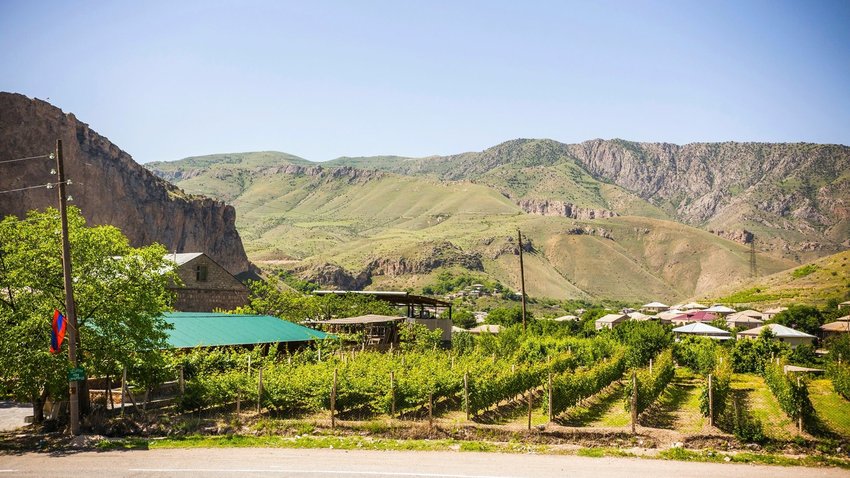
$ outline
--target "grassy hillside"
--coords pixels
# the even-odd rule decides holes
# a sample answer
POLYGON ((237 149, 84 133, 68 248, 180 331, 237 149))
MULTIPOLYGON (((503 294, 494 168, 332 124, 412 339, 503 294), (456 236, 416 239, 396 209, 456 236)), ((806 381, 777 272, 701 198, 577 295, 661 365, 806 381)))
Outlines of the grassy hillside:
MULTIPOLYGON (((515 239, 517 229, 521 229, 534 248, 526 254, 526 287, 531 296, 557 298, 592 298, 639 301, 657 298, 671 301, 704 292, 732 278, 748 275, 748 248, 707 232, 666 219, 666 213, 616 185, 597 181, 573 162, 547 168, 537 165, 521 170, 496 168, 474 182, 439 180, 435 178, 350 169, 323 168, 295 161, 292 168, 281 168, 277 162, 285 159, 242 158, 224 163, 192 159, 189 168, 155 166, 157 170, 169 169, 184 190, 226 198, 237 208, 239 229, 251 260, 265 268, 290 270, 304 277, 315 278, 326 264, 334 264, 352 279, 368 277, 373 288, 422 288, 438 270, 465 264, 517 291, 520 286, 515 239), (563 200, 578 205, 635 214, 600 220, 585 220, 525 214, 508 194, 563 200)), ((775 272, 794 265, 788 260, 763 257, 763 272, 775 272)))
POLYGON ((829 298, 838 298, 843 301, 850 299, 850 251, 843 251, 794 268, 753 280, 744 280, 720 289, 705 297, 717 302, 731 303, 759 307, 800 303, 823 305, 829 298))

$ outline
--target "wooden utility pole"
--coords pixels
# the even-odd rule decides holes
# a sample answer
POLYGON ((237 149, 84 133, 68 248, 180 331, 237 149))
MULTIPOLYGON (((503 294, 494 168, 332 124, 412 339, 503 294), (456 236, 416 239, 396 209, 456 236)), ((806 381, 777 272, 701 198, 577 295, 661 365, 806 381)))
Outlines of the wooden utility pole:
MULTIPOLYGON (((62 140, 58 138, 56 149, 56 162, 58 181, 58 188, 61 224, 63 269, 66 308, 65 315, 68 325, 69 358, 72 368, 77 368, 78 364, 77 355, 77 349, 78 331, 73 290, 71 255, 69 239, 69 232, 67 214, 67 204, 66 181, 64 173, 63 151, 62 140)), ((79 381, 69 381, 70 429, 72 435, 80 435, 79 381)))
POLYGON ((521 292, 522 316, 522 321, 523 331, 526 332, 526 297, 524 276, 523 253, 522 233, 518 228, 519 259, 520 261, 521 292))

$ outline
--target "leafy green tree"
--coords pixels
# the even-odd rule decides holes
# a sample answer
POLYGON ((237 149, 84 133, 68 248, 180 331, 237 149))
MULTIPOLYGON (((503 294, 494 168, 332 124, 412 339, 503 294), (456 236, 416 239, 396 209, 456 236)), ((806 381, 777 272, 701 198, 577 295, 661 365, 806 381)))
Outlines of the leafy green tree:
POLYGON ((468 310, 464 309, 458 309, 452 312, 452 321, 453 325, 466 329, 473 328, 476 324, 476 320, 474 314, 468 310))
POLYGON ((762 373, 766 365, 773 359, 786 356, 791 353, 790 347, 786 344, 775 340, 775 336, 769 329, 765 329, 759 337, 755 339, 739 339, 732 348, 731 353, 734 370, 738 373, 762 373))
POLYGON ((791 305, 788 309, 781 312, 773 318, 773 322, 779 324, 807 333, 814 335, 818 334, 820 326, 824 324, 824 319, 820 310, 813 306, 801 305, 791 305))
MULTIPOLYGON (((169 308, 173 295, 166 288, 170 281, 178 279, 165 258, 167 250, 160 245, 138 248, 131 248, 127 239, 117 228, 110 226, 87 227, 79 210, 73 207, 68 210, 69 234, 73 264, 73 278, 78 327, 77 359, 90 375, 116 375, 121 368, 132 366, 142 356, 166 347, 166 323, 160 314, 169 308)), ((64 399, 67 395, 66 373, 70 363, 66 353, 51 355, 48 350, 53 309, 65 310, 59 213, 49 208, 45 212, 31 211, 23 221, 8 215, 0 225, 0 331, 0 381, 17 400, 33 401, 35 421, 42 420, 41 408, 46 398, 64 399)))
POLYGON ((630 347, 626 357, 627 367, 639 367, 649 362, 649 360, 671 344, 672 340, 672 334, 668 328, 656 322, 648 321, 626 321, 613 328, 611 332, 614 339, 630 347))
MULTIPOLYGON (((489 311, 487 318, 488 323, 508 326, 522 323, 522 310, 520 305, 508 308, 502 307, 495 308, 489 311)), ((529 322, 533 319, 531 312, 527 310, 526 315, 526 321, 529 322)))

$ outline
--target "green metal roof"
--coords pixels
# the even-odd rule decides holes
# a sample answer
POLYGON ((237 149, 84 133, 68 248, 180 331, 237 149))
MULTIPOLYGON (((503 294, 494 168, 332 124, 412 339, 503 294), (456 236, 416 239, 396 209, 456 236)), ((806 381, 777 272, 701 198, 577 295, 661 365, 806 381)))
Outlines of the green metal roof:
POLYGON ((172 329, 167 330, 168 337, 167 342, 171 348, 188 348, 201 347, 310 341, 330 337, 326 333, 308 328, 273 316, 261 315, 232 314, 197 312, 174 312, 163 314, 165 321, 172 325, 172 329))

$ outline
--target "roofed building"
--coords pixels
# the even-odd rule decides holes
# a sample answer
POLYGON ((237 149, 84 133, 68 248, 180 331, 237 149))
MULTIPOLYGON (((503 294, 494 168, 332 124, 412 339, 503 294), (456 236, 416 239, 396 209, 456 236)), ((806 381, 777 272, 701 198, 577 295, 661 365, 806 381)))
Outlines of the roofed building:
POLYGON ((600 318, 595 321, 595 330, 612 329, 617 325, 629 319, 628 315, 622 314, 608 314, 600 318))
POLYGON ((750 339, 757 339, 765 329, 769 329, 778 341, 789 344, 793 349, 800 345, 812 345, 816 337, 812 335, 778 324, 772 323, 754 329, 743 331, 738 333, 739 337, 750 339))
POLYGON ((171 284, 167 288, 176 294, 174 306, 175 310, 186 312, 211 312, 217 310, 231 310, 248 305, 248 288, 235 277, 205 254, 198 252, 194 253, 175 253, 169 254, 164 257, 176 264, 176 272, 183 285, 171 284))
POLYGON ((657 302, 652 302, 642 305, 641 310, 645 313, 654 314, 668 310, 669 306, 665 304, 655 301, 657 302))
POLYGON ((707 337, 716 340, 728 340, 732 338, 730 332, 701 322, 694 322, 673 329, 672 332, 677 336, 677 340, 682 335, 707 337))
POLYGON ((763 314, 757 311, 751 310, 746 310, 732 314, 731 314, 726 317, 726 322, 728 327, 732 328, 751 329, 763 325, 763 314))
POLYGON ((293 344, 309 342, 329 337, 326 333, 308 328, 273 316, 260 315, 191 312, 173 312, 162 314, 165 321, 172 326, 166 331, 168 344, 171 348, 180 349, 200 347, 237 346, 248 346, 279 343, 293 344))

